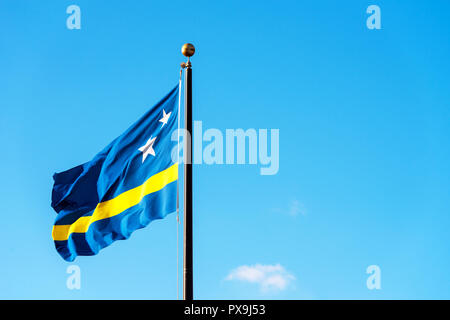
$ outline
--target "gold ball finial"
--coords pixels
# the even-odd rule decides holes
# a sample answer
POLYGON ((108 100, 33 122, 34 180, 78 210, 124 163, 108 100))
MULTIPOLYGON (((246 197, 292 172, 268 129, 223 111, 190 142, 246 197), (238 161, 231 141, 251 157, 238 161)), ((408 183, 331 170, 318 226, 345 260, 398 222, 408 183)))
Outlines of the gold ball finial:
POLYGON ((194 55, 195 51, 195 49, 194 45, 190 43, 185 43, 187 44, 184 44, 181 50, 182 54, 188 58, 194 55))

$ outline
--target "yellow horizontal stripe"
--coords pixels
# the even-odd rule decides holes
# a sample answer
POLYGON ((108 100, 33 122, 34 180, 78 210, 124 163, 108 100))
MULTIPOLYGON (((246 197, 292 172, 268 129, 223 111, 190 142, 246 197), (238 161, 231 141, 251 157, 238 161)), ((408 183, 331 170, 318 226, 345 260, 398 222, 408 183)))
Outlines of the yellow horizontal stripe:
POLYGON ((147 195, 160 190, 170 183, 178 179, 178 163, 175 163, 174 165, 152 176, 141 185, 125 192, 110 200, 99 203, 91 216, 85 216, 78 219, 70 225, 54 225, 52 233, 53 240, 58 241, 68 240, 70 233, 85 233, 88 229, 90 225, 96 221, 112 217, 119 214, 129 208, 137 204, 147 195))

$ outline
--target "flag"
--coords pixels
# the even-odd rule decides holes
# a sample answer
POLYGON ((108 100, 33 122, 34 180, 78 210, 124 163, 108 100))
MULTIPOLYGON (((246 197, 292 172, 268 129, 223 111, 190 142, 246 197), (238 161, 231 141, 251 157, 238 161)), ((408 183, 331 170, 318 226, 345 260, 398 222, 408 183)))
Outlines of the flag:
POLYGON ((176 108, 179 89, 178 85, 121 135, 113 141, 90 161, 66 171, 54 174, 54 182, 51 205, 58 214, 54 223, 52 235, 58 253, 67 261, 72 261, 79 255, 95 255, 103 248, 115 241, 129 238, 132 232, 148 225, 152 220, 161 219, 176 210, 178 166, 172 159, 172 151, 177 143, 171 136, 177 127, 178 108, 176 108))

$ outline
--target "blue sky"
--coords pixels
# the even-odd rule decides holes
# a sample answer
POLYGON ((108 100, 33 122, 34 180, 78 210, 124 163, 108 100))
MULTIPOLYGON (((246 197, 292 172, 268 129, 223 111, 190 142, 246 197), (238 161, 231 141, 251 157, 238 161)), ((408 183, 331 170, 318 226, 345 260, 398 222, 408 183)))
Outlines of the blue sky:
POLYGON ((85 1, 1 1, 0 5, 0 132, 1 158, 0 211, 2 215, 0 282, 0 299, 177 299, 176 228, 175 214, 134 233, 129 240, 117 242, 93 257, 80 257, 68 264, 56 253, 50 233, 56 213, 49 207, 53 174, 85 162, 121 133, 176 84, 183 56, 179 53, 183 42, 193 42, 198 50, 192 60, 194 79, 194 119, 203 121, 203 128, 268 128, 280 129, 280 169, 277 175, 261 176, 257 165, 198 165, 194 167, 194 264, 195 298, 209 299, 449 299, 450 155, 450 84, 449 1, 260 1, 169 1, 163 2, 85 1), (81 30, 68 30, 66 8, 73 3, 81 8, 81 30), (381 30, 368 30, 366 8, 373 3, 381 8, 381 30), (73 263, 81 268, 81 290, 68 290, 66 268, 73 263), (381 268, 381 290, 368 290, 366 268, 372 264, 381 268), (263 290, 268 269, 286 282, 282 288, 263 290), (254 281, 236 275, 236 270, 261 271, 254 281))

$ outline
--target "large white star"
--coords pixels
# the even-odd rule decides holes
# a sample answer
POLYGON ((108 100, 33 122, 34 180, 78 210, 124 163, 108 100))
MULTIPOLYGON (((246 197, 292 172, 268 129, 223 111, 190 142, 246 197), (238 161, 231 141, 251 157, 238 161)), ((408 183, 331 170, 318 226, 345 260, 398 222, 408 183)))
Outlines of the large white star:
POLYGON ((148 155, 148 154, 152 154, 150 155, 155 156, 155 152, 153 148, 153 145, 156 139, 156 137, 152 138, 151 136, 150 138, 145 145, 139 148, 139 152, 140 150, 143 154, 141 155, 143 156, 142 163, 143 163, 148 155))
POLYGON ((161 128, 166 124, 167 124, 169 118, 172 112, 170 112, 166 114, 165 110, 163 108, 163 118, 158 121, 163 123, 163 124, 161 128))

